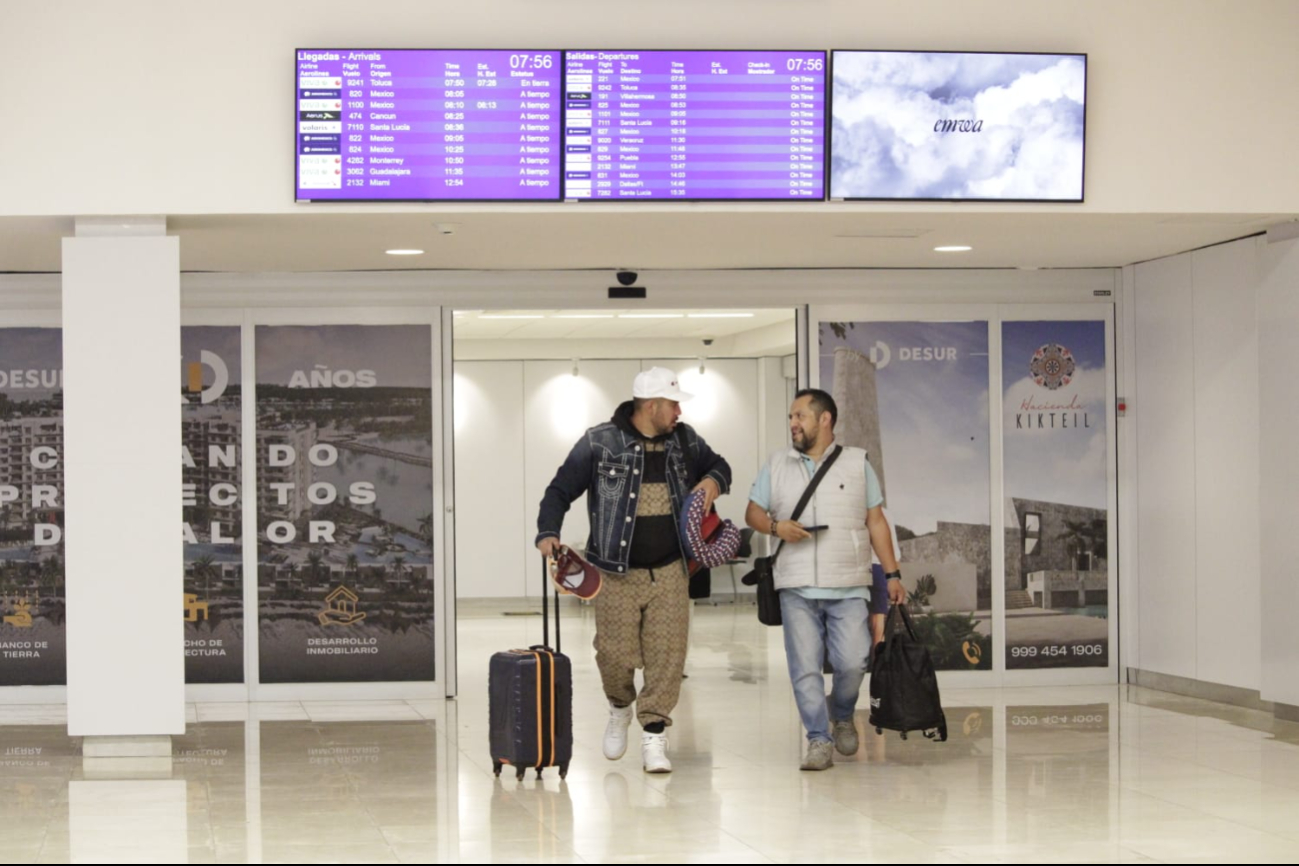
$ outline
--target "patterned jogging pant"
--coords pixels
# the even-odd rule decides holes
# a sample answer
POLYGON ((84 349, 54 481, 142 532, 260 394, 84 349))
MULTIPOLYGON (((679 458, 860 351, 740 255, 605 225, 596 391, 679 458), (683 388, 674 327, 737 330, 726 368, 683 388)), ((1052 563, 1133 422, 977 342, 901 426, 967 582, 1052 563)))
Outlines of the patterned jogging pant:
POLYGON ((603 587, 594 600, 596 619, 595 647, 597 663, 607 698, 614 706, 628 706, 636 702, 638 722, 643 726, 657 722, 672 725, 671 714, 678 701, 684 668, 689 631, 688 578, 683 559, 667 566, 653 569, 630 569, 625 575, 603 573, 603 587), (644 667, 644 685, 638 697, 635 684, 635 670, 644 667))

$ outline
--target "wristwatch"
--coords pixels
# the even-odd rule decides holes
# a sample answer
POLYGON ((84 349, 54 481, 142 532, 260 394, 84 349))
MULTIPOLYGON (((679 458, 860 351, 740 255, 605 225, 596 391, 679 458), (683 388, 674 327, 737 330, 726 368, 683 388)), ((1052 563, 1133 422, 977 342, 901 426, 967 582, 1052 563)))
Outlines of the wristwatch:
POLYGON ((885 574, 886 580, 901 580, 902 576, 900 570, 896 570, 885 574))

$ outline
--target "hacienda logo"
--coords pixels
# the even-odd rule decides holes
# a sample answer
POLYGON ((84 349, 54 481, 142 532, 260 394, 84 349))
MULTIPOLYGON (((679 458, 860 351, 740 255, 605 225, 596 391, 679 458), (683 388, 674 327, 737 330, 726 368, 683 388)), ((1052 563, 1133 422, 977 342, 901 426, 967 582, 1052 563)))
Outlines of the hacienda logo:
POLYGON ((1071 383, 1076 367, 1075 361, 1069 349, 1057 343, 1049 343, 1040 347, 1034 354, 1030 363, 1030 372, 1036 384, 1053 391, 1071 383))

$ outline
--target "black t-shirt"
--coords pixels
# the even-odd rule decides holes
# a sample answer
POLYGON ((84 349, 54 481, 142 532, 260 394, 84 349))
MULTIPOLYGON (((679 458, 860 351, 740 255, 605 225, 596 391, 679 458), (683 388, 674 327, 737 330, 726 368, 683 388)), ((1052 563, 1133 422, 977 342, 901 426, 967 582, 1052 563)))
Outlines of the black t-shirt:
POLYGON ((644 459, 629 560, 629 568, 655 568, 667 565, 682 557, 673 514, 667 477, 667 457, 664 443, 666 436, 653 440, 642 440, 644 459))

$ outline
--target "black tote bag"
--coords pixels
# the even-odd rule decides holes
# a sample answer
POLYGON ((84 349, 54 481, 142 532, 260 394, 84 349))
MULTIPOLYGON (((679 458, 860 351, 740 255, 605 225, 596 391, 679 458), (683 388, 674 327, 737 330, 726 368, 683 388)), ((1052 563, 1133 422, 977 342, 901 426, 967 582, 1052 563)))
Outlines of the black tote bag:
POLYGON ((871 667, 870 682, 870 723, 879 733, 884 729, 899 731, 905 740, 908 731, 921 730, 925 737, 943 742, 947 739, 947 726, 941 704, 936 674, 928 649, 916 639, 909 615, 904 606, 895 604, 889 612, 885 630, 885 639, 879 646, 871 667))

